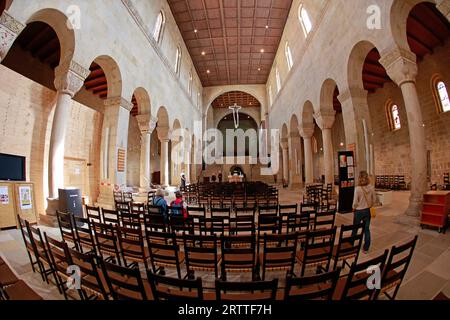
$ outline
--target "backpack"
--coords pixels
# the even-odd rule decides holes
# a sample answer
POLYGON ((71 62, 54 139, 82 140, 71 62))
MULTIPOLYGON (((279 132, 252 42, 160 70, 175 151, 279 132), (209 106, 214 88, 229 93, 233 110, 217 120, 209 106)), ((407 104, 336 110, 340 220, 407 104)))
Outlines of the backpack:
POLYGON ((184 218, 187 218, 187 211, 185 207, 184 206, 184 201, 181 199, 177 199, 171 202, 171 208, 175 210, 172 210, 172 214, 177 215, 183 215, 184 218))

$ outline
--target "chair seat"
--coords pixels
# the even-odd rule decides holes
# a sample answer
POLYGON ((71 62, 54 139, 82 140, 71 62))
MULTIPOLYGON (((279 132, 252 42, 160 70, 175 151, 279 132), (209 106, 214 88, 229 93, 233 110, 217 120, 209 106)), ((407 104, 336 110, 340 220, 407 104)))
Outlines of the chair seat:
MULTIPOLYGON (((157 254, 158 256, 154 262, 158 264, 164 265, 168 265, 170 266, 175 264, 175 261, 170 259, 175 256, 173 255, 173 251, 169 250, 160 249, 157 251, 153 251, 153 254, 157 254), (164 259, 166 258, 160 256, 166 256, 171 258, 164 259)), ((178 256, 178 260, 179 264, 183 263, 185 259, 185 255, 184 252, 177 251, 178 256)))
MULTIPOLYGON (((123 251, 127 251, 138 252, 142 252, 142 250, 141 246, 137 245, 124 245, 123 247, 123 251)), ((150 251, 147 246, 143 248, 143 253, 146 258, 148 258, 150 254, 150 251)), ((134 257, 138 257, 137 253, 135 254, 128 252, 124 252, 125 256, 134 257)), ((139 255, 139 256, 140 257, 142 257, 142 255, 139 255)))
POLYGON ((345 250, 345 253, 340 252, 339 257, 338 256, 338 245, 336 245, 333 247, 333 251, 332 255, 335 260, 337 256, 340 260, 344 259, 347 259, 351 257, 354 257, 357 253, 357 249, 352 246, 352 245, 348 243, 344 243, 341 247, 341 250, 345 250), (353 247, 353 251, 352 249, 353 247))
MULTIPOLYGON (((288 260, 292 258, 292 254, 287 252, 282 252, 278 253, 270 253, 265 256, 270 258, 266 260, 266 265, 269 264, 268 268, 273 270, 278 269, 284 269, 289 268, 291 267, 291 263, 290 261, 278 262, 279 263, 272 261, 281 259, 284 260, 288 260)), ((259 256, 261 264, 263 263, 264 253, 260 253, 260 256, 259 256)))
MULTIPOLYGON (((114 290, 121 295, 123 295, 130 299, 135 300, 142 300, 141 294, 137 292, 122 288, 121 288, 114 286, 114 290)), ((150 284, 149 285, 148 281, 143 281, 144 289, 148 300, 154 300, 154 299, 150 284)))
MULTIPOLYGON (((323 248, 315 248, 317 249, 312 249, 308 250, 311 254, 313 256, 324 254, 328 253, 327 252, 327 250, 323 248)), ((299 251, 298 251, 296 256, 299 262, 302 264, 305 258, 305 251, 303 250, 299 251)), ((321 258, 308 258, 308 264, 310 264, 325 261, 321 258)))
POLYGON ((11 285, 19 281, 19 280, 17 277, 5 262, 4 264, 0 265, 0 286, 2 287, 6 286, 11 285))
POLYGON ((25 301, 38 300, 42 300, 44 299, 40 296, 32 289, 22 280, 20 280, 14 284, 5 288, 5 291, 10 301, 11 300, 20 300, 25 301))

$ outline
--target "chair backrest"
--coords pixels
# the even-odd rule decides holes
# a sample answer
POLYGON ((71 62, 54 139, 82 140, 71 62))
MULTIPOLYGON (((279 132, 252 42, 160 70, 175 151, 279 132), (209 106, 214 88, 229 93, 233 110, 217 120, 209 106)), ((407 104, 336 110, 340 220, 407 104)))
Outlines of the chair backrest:
POLYGON ((150 205, 153 203, 153 200, 155 196, 156 192, 157 191, 149 191, 147 195, 147 204, 150 205))
POLYGON ((182 233, 194 234, 194 219, 191 217, 185 218, 182 216, 170 216, 169 222, 170 230, 175 233, 177 234, 182 233))
POLYGON ((216 235, 224 234, 226 230, 229 230, 229 223, 230 223, 229 219, 228 219, 224 217, 216 217, 212 218, 201 218, 200 221, 200 233, 204 235, 211 235, 218 234, 216 235))
POLYGON ((194 300, 203 301, 203 287, 201 277, 194 280, 173 278, 159 275, 147 272, 148 278, 153 294, 153 298, 157 301, 165 300, 172 301, 190 301, 194 300))
POLYGON ((215 285, 216 291, 216 297, 217 301, 237 301, 241 300, 248 301, 275 301, 277 292, 278 284, 278 278, 270 281, 237 282, 229 282, 216 279, 215 285))
POLYGON ((121 202, 115 202, 116 209, 120 214, 123 213, 130 213, 131 211, 131 207, 130 202, 126 202, 125 201, 121 202))
POLYGON ((336 211, 334 210, 330 210, 332 211, 317 212, 315 215, 314 220, 314 230, 318 230, 327 229, 333 228, 335 225, 336 215, 336 211))
POLYGON ((95 249, 95 244, 92 226, 91 227, 91 222, 89 219, 75 216, 73 216, 76 236, 79 251, 84 252, 84 248, 88 247, 87 248, 89 252, 95 249))
POLYGON ((163 215, 162 208, 163 207, 151 204, 154 202, 152 202, 148 204, 148 209, 147 207, 148 213, 148 214, 153 215, 157 214, 158 215, 163 215))
POLYGON ((68 252, 68 246, 66 242, 57 240, 48 236, 47 237, 47 233, 44 233, 45 244, 47 248, 47 250, 50 260, 52 269, 62 274, 66 274, 68 266, 72 265, 72 260, 71 262, 70 256, 68 252))
POLYGON ((267 215, 263 214, 258 216, 258 237, 261 237, 262 234, 267 233, 273 233, 271 234, 281 233, 282 223, 282 218, 277 215, 267 215))
POLYGON ((99 207, 87 206, 87 205, 85 206, 86 212, 86 216, 89 220, 93 220, 97 222, 102 222, 101 211, 99 207))
POLYGON ((32 236, 30 237, 36 249, 36 250, 35 254, 38 259, 43 259, 46 263, 46 264, 50 265, 51 261, 43 236, 40 229, 36 226, 31 226, 26 220, 26 226, 28 230, 28 234, 32 236))
POLYGON ((311 227, 311 217, 309 212, 305 212, 307 213, 292 214, 288 215, 287 220, 287 228, 288 232, 297 232, 308 231, 311 227))
POLYGON ((75 246, 77 242, 74 227, 73 218, 71 214, 58 211, 56 211, 57 218, 58 224, 60 230, 61 236, 63 240, 74 244, 75 246))
POLYGON ((222 235, 220 238, 222 258, 221 262, 222 275, 224 275, 227 270, 240 271, 255 271, 256 263, 256 240, 254 235, 238 235, 228 236, 222 235))
POLYGON ((143 229, 142 228, 142 219, 140 214, 121 212, 120 215, 120 224, 122 227, 129 228, 133 228, 139 230, 143 229))
POLYGON ((130 192, 124 192, 123 195, 123 202, 129 202, 129 203, 133 202, 133 194, 130 192))
POLYGON ((256 207, 235 207, 234 209, 236 218, 237 217, 245 216, 249 216, 253 217, 253 220, 255 220, 256 212, 256 207))
POLYGON ((197 219, 206 217, 206 209, 203 207, 194 207, 188 206, 187 208, 188 216, 197 219))
MULTIPOLYGON (((262 243, 263 247, 261 266, 263 272, 262 279, 265 280, 266 271, 271 270, 287 270, 288 274, 293 274, 296 260, 297 244, 297 233, 293 233, 289 234, 264 234, 262 243)), ((257 246, 260 247, 261 243, 257 246)))
MULTIPOLYGON (((380 293, 384 293, 387 297, 391 299, 395 299, 401 284, 408 269, 417 242, 418 236, 415 236, 414 239, 402 245, 398 246, 393 246, 390 252, 390 254, 382 275, 381 285, 382 287, 380 293), (394 291, 392 295, 387 292, 392 290, 394 291)), ((378 298, 378 295, 375 297, 378 298)))
POLYGON ((130 266, 133 264, 128 262, 129 260, 134 261, 138 261, 143 262, 146 266, 146 261, 147 259, 144 247, 144 238, 141 230, 133 228, 131 228, 116 226, 117 237, 119 244, 122 257, 125 266, 130 266))
POLYGON ((142 215, 143 216, 146 212, 145 208, 145 204, 143 203, 132 202, 130 206, 130 209, 131 213, 136 214, 142 215))
POLYGON ((102 215, 103 223, 108 224, 118 225, 120 224, 120 220, 118 211, 114 210, 104 209, 102 207, 102 215))
POLYGON ((189 276, 196 270, 202 271, 207 270, 214 270, 216 279, 218 276, 218 254, 217 237, 214 235, 209 236, 185 234, 184 233, 183 238, 185 256, 186 268, 189 276))
POLYGON ((144 216, 144 226, 146 231, 154 231, 167 232, 168 230, 168 225, 165 218, 162 214, 151 214, 144 216))
POLYGON ((231 212, 230 208, 211 208, 211 216, 212 218, 219 217, 228 218, 228 220, 231 216, 231 212))
POLYGON ((254 219, 254 216, 246 215, 242 216, 237 216, 230 219, 230 226, 229 230, 231 235, 248 234, 252 234, 253 236, 256 232, 256 227, 254 219))
POLYGON ((151 266, 152 264, 153 273, 157 273, 157 266, 168 266, 166 265, 174 266, 177 270, 178 277, 181 278, 180 264, 180 260, 179 253, 180 249, 176 239, 176 235, 173 233, 167 233, 147 231, 146 234, 146 240, 149 251, 151 266))
POLYGON ((335 262, 334 268, 336 268, 337 264, 340 260, 354 259, 355 263, 358 259, 359 255, 361 249, 364 233, 365 222, 359 224, 346 226, 344 225, 341 226, 340 231, 338 243, 335 252, 333 253, 335 262))
POLYGON ((259 206, 258 209, 258 214, 259 216, 264 215, 278 215, 279 206, 259 206))
POLYGON ((107 291, 101 279, 99 271, 96 264, 95 255, 88 253, 82 253, 78 251, 69 248, 68 252, 71 258, 73 264, 79 267, 81 274, 81 283, 82 289, 85 293, 86 298, 91 298, 87 295, 90 293, 97 297, 100 297, 105 300, 109 300, 108 299, 107 291))
POLYGON ((119 253, 119 246, 117 238, 116 228, 111 224, 103 224, 93 221, 92 224, 93 230, 94 228, 95 242, 97 247, 97 251, 102 259, 107 260, 112 260, 120 265, 121 261, 119 253))
POLYGON ((285 301, 292 301, 315 300, 332 300, 339 277, 340 273, 340 268, 337 268, 336 270, 322 274, 305 277, 295 278, 290 275, 287 275, 285 291, 285 301))
POLYGON ((282 216, 286 216, 299 213, 298 212, 298 205, 296 204, 292 204, 294 205, 279 205, 279 215, 282 216))
POLYGON ((101 265, 104 277, 111 295, 114 300, 148 300, 144 285, 139 268, 135 267, 130 268, 121 266, 101 260, 101 265))
POLYGON ((337 298, 344 300, 363 300, 361 299, 370 300, 375 298, 376 293, 375 286, 373 288, 369 288, 368 281, 377 267, 380 275, 384 269, 389 250, 385 250, 383 254, 362 263, 353 263, 350 269, 350 271, 346 278, 345 285, 342 291, 337 298))
POLYGON ((316 264, 320 266, 323 271, 328 272, 329 269, 335 241, 336 232, 337 228, 335 226, 334 228, 325 230, 311 231, 307 233, 306 240, 304 250, 304 254, 302 264, 302 271, 301 275, 304 276, 305 269, 308 264, 316 264))
POLYGON ((22 238, 24 242, 26 248, 29 254, 30 260, 32 255, 37 258, 36 254, 38 253, 34 239, 31 234, 28 221, 24 220, 20 215, 17 215, 17 219, 19 223, 19 227, 21 232, 22 238))

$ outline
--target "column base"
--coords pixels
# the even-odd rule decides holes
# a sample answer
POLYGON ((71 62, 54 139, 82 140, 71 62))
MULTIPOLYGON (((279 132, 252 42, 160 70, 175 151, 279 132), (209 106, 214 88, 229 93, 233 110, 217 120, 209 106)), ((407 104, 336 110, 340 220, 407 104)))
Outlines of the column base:
POLYGON ((97 201, 95 205, 102 208, 109 209, 114 209, 115 205, 114 200, 113 190, 111 186, 104 185, 100 185, 100 192, 97 201))
POLYGON ((56 228, 57 226, 58 228, 58 223, 57 218, 56 211, 59 210, 59 199, 57 199, 47 198, 47 206, 46 213, 47 214, 43 215, 41 213, 39 223, 43 225, 56 228))
POLYGON ((421 198, 420 200, 418 199, 410 198, 409 206, 405 212, 405 213, 407 216, 416 217, 420 217, 422 212, 423 205, 423 201, 421 198))

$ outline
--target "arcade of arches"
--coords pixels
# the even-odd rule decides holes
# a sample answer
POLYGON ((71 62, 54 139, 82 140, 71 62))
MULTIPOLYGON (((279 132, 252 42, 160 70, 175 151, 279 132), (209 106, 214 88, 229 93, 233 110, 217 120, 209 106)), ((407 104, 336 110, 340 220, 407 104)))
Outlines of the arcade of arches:
MULTIPOLYGON (((431 229, 421 230, 420 223, 425 193, 432 189, 450 189, 450 103, 448 93, 450 89, 450 0, 282 0, 279 9, 254 0, 247 6, 238 1, 231 7, 223 7, 224 0, 209 1, 211 8, 197 0, 107 1, 83 1, 73 7, 69 0, 52 1, 0 0, 0 154, 25 157, 25 181, 33 183, 34 209, 42 225, 55 226, 59 188, 80 188, 85 204, 107 208, 114 206, 114 191, 129 191, 142 196, 158 185, 172 191, 180 185, 183 172, 189 184, 201 183, 221 173, 225 181, 237 168, 249 179, 279 187, 280 202, 299 204, 306 186, 317 183, 332 184, 334 197, 338 198, 339 151, 354 151, 356 177, 363 169, 384 190, 383 179, 392 176, 404 178, 404 190, 388 191, 392 201, 386 201, 373 225, 375 254, 420 232, 418 250, 404 286, 413 289, 423 284, 429 287, 423 291, 401 290, 399 298, 431 299, 441 291, 450 296, 450 238, 431 229), (215 163, 205 163, 205 151, 210 142, 208 131, 223 132, 235 129, 237 116, 240 130, 252 129, 255 135, 246 135, 243 145, 233 138, 237 151, 228 154, 226 141, 215 149, 215 163), (272 155, 271 164, 280 164, 269 174, 261 174, 268 162, 249 163, 252 158, 261 159, 263 154, 272 155), (271 144, 271 131, 279 133, 279 144, 271 144), (246 163, 234 163, 241 156, 246 163), (239 112, 228 107, 239 106, 239 112)), ((0 231, 0 255, 16 256, 5 242, 0 231)), ((339 222, 351 222, 349 215, 341 215, 339 222)))

